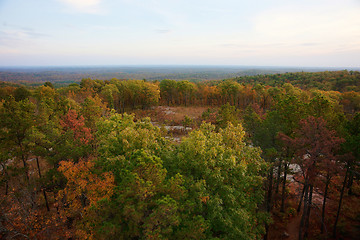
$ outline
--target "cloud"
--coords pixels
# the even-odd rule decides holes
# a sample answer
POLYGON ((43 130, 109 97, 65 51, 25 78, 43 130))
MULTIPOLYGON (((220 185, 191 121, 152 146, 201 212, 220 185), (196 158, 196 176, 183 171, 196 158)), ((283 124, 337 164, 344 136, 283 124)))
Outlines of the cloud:
POLYGON ((309 47, 314 46, 318 46, 322 44, 315 42, 306 42, 304 43, 300 43, 299 46, 307 46, 309 47))
POLYGON ((78 12, 93 14, 100 14, 104 12, 100 5, 102 1, 103 0, 58 0, 61 2, 69 7, 69 8, 78 12))
POLYGON ((0 32, 0 43, 1 45, 12 46, 16 46, 25 42, 27 42, 45 37, 49 37, 49 35, 37 32, 33 30, 27 29, 29 30, 19 29, 5 29, 1 31, 0 32))
POLYGON ((169 29, 156 29, 155 32, 159 34, 167 34, 173 32, 169 29))
POLYGON ((3 25, 2 32, 1 30, 2 34, 15 35, 21 35, 23 36, 35 38, 40 37, 47 37, 50 35, 38 32, 32 28, 26 27, 21 26, 13 24, 9 24, 6 22, 4 22, 3 25))
POLYGON ((1 58, 5 58, 6 55, 25 55, 30 52, 39 52, 52 37, 49 35, 31 28, 13 24, 9 24, 4 22, 0 30, 0 54, 1 58))

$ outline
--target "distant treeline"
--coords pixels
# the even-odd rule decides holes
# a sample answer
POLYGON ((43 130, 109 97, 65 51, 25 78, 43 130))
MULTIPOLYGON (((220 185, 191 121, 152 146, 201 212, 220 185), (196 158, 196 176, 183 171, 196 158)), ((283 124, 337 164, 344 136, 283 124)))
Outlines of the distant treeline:
POLYGON ((310 89, 314 88, 317 89, 330 91, 330 90, 343 92, 346 91, 360 91, 360 71, 350 71, 345 70, 341 71, 335 71, 313 72, 301 72, 291 73, 275 74, 271 74, 252 76, 247 76, 237 77, 232 79, 240 83, 253 84, 258 84, 258 83, 271 86, 277 86, 281 85, 285 83, 290 83, 295 86, 305 89, 310 89))
MULTIPOLYGON (((270 109, 274 101, 279 94, 284 94, 288 89, 296 87, 298 90, 303 92, 304 97, 304 101, 309 101, 315 96, 320 96, 328 101, 335 102, 341 105, 346 113, 352 113, 357 112, 360 108, 360 72, 337 71, 335 72, 303 73, 291 73, 238 78, 220 81, 213 81, 191 82, 187 80, 176 81, 167 79, 160 81, 132 80, 120 80, 116 79, 108 80, 100 80, 82 79, 81 84, 73 83, 68 85, 57 90, 60 96, 66 96, 78 102, 82 102, 88 97, 99 97, 109 108, 113 108, 119 112, 138 108, 145 109, 159 104, 164 105, 177 106, 181 105, 186 106, 192 105, 205 106, 219 106, 228 103, 238 108, 243 109, 252 104, 258 104, 261 109, 270 109)), ((21 87, 11 84, 2 83, 0 90, 0 99, 4 99, 9 95, 14 95, 16 99, 22 99, 34 94, 27 88, 21 87)), ((44 85, 53 87, 52 83, 48 82, 44 85)))
POLYGON ((219 80, 245 76, 252 76, 268 74, 276 74, 290 72, 309 71, 307 72, 320 71, 325 71, 322 69, 281 68, 249 67, 240 67, 202 66, 165 66, 151 67, 130 66, 126 67, 49 67, 27 68, 0 68, 0 81, 19 83, 30 86, 38 86, 47 81, 52 82, 57 87, 63 86, 75 82, 79 82, 85 78, 105 80, 114 78, 121 79, 146 79, 150 81, 166 79, 195 81, 212 80, 219 80))

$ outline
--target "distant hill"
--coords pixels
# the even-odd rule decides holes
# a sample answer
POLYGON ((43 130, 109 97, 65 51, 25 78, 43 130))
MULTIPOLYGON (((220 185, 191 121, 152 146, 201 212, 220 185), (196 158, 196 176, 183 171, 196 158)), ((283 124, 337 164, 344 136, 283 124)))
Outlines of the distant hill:
POLYGON ((258 67, 236 66, 95 66, 93 67, 0 67, 0 81, 26 84, 27 85, 38 85, 47 81, 54 83, 58 86, 75 82, 79 82, 84 78, 107 80, 114 78, 121 79, 146 79, 152 81, 166 79, 199 81, 208 80, 218 80, 248 76, 274 74, 305 71, 308 72, 315 72, 327 70, 340 70, 338 69, 306 68, 272 67, 258 67))
POLYGON ((350 71, 344 70, 342 71, 334 71, 312 72, 301 72, 277 74, 268 74, 253 76, 242 76, 230 79, 236 81, 240 83, 249 84, 261 84, 271 86, 280 86, 285 83, 290 83, 295 86, 299 87, 303 89, 309 89, 313 88, 322 90, 331 91, 331 90, 343 92, 348 91, 355 91, 360 92, 360 71, 350 71))

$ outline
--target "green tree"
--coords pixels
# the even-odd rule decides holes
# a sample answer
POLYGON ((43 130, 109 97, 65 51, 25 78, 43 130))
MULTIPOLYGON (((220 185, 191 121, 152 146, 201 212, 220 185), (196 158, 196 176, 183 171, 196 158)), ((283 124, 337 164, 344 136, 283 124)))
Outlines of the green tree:
POLYGON ((109 117, 98 122, 99 153, 96 168, 103 172, 110 172, 114 179, 115 187, 111 197, 100 201, 88 210, 85 217, 80 221, 78 226, 86 235, 90 235, 97 239, 129 239, 133 238, 142 239, 203 239, 206 226, 204 219, 200 216, 194 216, 189 213, 191 205, 186 201, 186 191, 183 185, 183 179, 181 175, 168 176, 167 171, 164 167, 162 161, 159 157, 168 147, 165 140, 160 135, 160 130, 152 125, 148 118, 134 123, 132 115, 111 113, 109 117))
POLYGON ((217 126, 221 128, 225 128, 228 124, 229 123, 236 125, 240 123, 240 112, 234 107, 236 106, 232 106, 228 103, 225 103, 227 104, 221 106, 220 110, 218 111, 217 120, 217 126))
POLYGON ((54 89, 54 87, 52 83, 47 81, 47 82, 44 83, 45 88, 46 87, 49 87, 54 89))
POLYGON ((186 107, 189 103, 191 99, 191 96, 195 90, 195 84, 192 83, 186 80, 182 80, 182 81, 177 82, 177 88, 180 95, 183 99, 184 104, 186 107))
POLYGON ((118 107, 116 103, 116 98, 118 97, 117 95, 119 94, 119 90, 116 86, 115 84, 106 84, 102 89, 101 94, 105 99, 105 100, 108 104, 109 108, 114 108, 117 110, 119 110, 115 107, 118 107))
POLYGON ((16 88, 14 92, 14 97, 16 101, 21 101, 26 99, 30 97, 31 95, 30 91, 25 87, 23 86, 16 88))
POLYGON ((205 123, 199 129, 190 133, 188 138, 184 139, 173 154, 173 162, 171 168, 173 173, 179 171, 185 178, 184 184, 189 191, 189 201, 195 203, 194 214, 201 216, 209 223, 209 229, 207 232, 207 238, 242 239, 259 239, 264 232, 264 224, 267 220, 266 214, 258 209, 262 203, 264 192, 262 188, 263 182, 263 175, 266 168, 266 164, 260 156, 260 149, 247 146, 243 141, 245 133, 241 125, 233 126, 230 122, 227 128, 215 132, 215 126, 205 123))
POLYGON ((168 103, 166 104, 169 105, 176 103, 175 102, 175 101, 177 94, 177 84, 175 80, 165 79, 161 81, 159 85, 160 89, 160 95, 162 100, 168 103))
POLYGON ((221 83, 217 86, 219 87, 222 94, 223 100, 224 98, 224 103, 228 102, 231 105, 236 105, 239 92, 240 88, 241 90, 241 85, 238 83, 237 82, 228 80, 221 83))
POLYGON ((23 168, 25 172, 26 178, 29 181, 28 166, 27 160, 30 154, 30 150, 29 143, 32 141, 29 138, 29 134, 31 130, 35 123, 34 120, 34 114, 35 106, 27 99, 16 101, 12 96, 5 101, 0 109, 0 139, 2 143, 1 145, 5 147, 9 150, 8 158, 14 158, 21 161, 23 164, 23 168))

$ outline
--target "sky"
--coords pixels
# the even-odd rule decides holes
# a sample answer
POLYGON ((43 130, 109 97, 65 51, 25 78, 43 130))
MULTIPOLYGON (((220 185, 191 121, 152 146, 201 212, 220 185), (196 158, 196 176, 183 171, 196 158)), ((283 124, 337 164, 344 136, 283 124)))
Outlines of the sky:
POLYGON ((30 0, 0 0, 0 66, 47 66, 128 65, 223 65, 268 66, 322 67, 360 67, 360 0, 203 0, 30 0))

